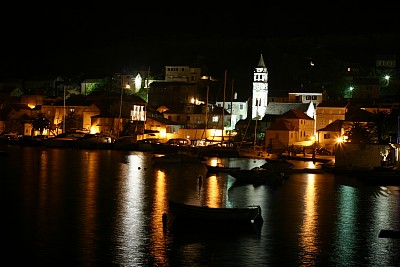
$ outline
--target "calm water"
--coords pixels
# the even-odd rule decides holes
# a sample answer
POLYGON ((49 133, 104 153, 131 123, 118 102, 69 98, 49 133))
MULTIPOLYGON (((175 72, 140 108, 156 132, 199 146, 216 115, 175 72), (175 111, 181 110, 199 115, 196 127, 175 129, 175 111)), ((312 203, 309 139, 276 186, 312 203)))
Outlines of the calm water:
MULTIPOLYGON (((234 178, 226 174, 206 177, 206 166, 193 164, 189 165, 156 167, 151 165, 151 154, 138 152, 82 150, 24 147, 5 147, 11 154, 0 157, 3 232, 2 247, 3 261, 11 266, 220 266, 399 266, 400 252, 400 239, 377 238, 381 229, 400 229, 400 204, 399 187, 365 186, 349 179, 328 174, 293 174, 282 186, 275 188, 264 186, 233 186, 234 178), (261 205, 264 222, 260 228, 247 231, 199 228, 178 231, 169 223, 163 226, 162 213, 168 213, 167 203, 168 199, 194 204, 204 204, 217 207, 228 206, 261 205), (205 176, 199 185, 198 175, 205 176)), ((248 168, 262 165, 264 160, 234 159, 218 159, 227 165, 248 168)))

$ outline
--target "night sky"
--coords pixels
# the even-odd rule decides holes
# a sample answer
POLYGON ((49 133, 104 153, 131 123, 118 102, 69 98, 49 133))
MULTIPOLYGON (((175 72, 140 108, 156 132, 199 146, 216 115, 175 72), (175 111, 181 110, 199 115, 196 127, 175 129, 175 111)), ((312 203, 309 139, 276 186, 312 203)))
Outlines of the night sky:
POLYGON ((229 2, 224 6, 216 6, 217 2, 202 2, 202 6, 195 6, 191 3, 184 6, 174 6, 152 2, 139 5, 114 2, 102 4, 98 2, 89 7, 67 2, 56 7, 37 4, 10 4, 9 10, 4 12, 0 19, 2 49, 0 67, 0 80, 15 79, 28 79, 32 77, 47 77, 51 75, 82 75, 87 78, 149 68, 154 74, 163 70, 165 65, 198 65, 215 76, 223 77, 225 68, 238 87, 250 87, 253 76, 253 71, 262 53, 268 69, 270 87, 281 89, 290 85, 290 81, 297 76, 296 69, 302 69, 302 64, 311 58, 329 70, 329 64, 334 64, 334 59, 339 58, 346 60, 369 61, 374 59, 377 54, 398 54, 400 46, 399 29, 394 7, 382 6, 362 7, 346 4, 346 6, 276 4, 269 5, 255 2, 253 6, 246 6, 229 2))

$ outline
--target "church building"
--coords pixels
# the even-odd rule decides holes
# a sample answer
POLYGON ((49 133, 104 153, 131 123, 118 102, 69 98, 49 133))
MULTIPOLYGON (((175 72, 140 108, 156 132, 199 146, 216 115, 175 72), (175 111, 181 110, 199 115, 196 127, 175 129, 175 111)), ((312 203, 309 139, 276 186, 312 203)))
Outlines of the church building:
POLYGON ((268 97, 268 72, 266 67, 264 61, 262 54, 261 55, 257 66, 254 70, 253 84, 252 103, 252 114, 251 118, 254 120, 261 120, 266 113, 268 97))

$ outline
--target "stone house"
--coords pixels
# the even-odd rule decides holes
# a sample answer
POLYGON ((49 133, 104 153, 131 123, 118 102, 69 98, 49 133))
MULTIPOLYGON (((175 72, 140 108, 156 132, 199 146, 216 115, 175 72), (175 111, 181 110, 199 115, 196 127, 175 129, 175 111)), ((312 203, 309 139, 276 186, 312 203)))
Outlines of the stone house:
POLYGON ((309 146, 313 144, 315 140, 314 135, 314 119, 305 114, 302 110, 289 110, 289 111, 281 115, 279 119, 268 128, 267 128, 265 136, 265 147, 279 148, 279 149, 291 146, 295 146, 300 147, 309 146))

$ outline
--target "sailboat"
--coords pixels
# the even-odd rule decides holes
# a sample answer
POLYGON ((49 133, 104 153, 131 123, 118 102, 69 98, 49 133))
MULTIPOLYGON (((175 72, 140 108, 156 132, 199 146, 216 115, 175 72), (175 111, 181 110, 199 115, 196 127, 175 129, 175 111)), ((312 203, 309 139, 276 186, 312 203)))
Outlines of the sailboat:
MULTIPOLYGON (((238 150, 240 157, 263 159, 270 158, 270 154, 265 150, 265 147, 257 144, 257 135, 258 119, 255 120, 254 135, 254 140, 252 144, 248 145, 243 143, 243 139, 241 144, 238 148, 238 150)), ((251 121, 250 119, 247 128, 248 130, 251 121)), ((246 131, 245 136, 247 132, 248 131, 246 129, 246 131)))
MULTIPOLYGON (((225 139, 224 134, 224 120, 225 102, 226 80, 227 76, 227 72, 225 69, 224 89, 224 93, 222 109, 222 113, 221 124, 222 122, 221 131, 221 139, 219 143, 214 144, 198 148, 198 153, 200 156, 207 157, 205 156, 212 157, 239 157, 239 153, 236 147, 232 146, 230 142, 226 143, 224 139, 225 139)), ((208 103, 208 99, 207 97, 207 101, 208 103)), ((206 126, 207 128, 207 123, 206 126)))

